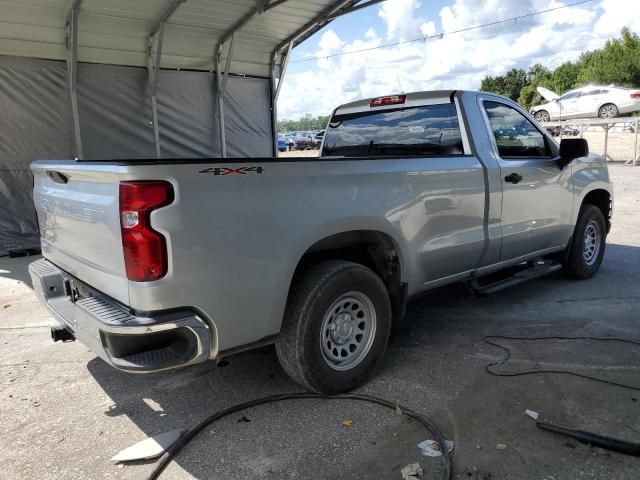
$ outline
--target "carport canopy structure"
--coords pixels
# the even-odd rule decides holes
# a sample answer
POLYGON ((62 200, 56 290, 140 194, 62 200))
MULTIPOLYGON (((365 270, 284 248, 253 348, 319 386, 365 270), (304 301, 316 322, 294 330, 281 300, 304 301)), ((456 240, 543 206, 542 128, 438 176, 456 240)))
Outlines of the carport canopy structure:
POLYGON ((224 95, 229 74, 271 78, 272 129, 275 138, 276 126, 275 106, 280 85, 291 49, 338 16, 375 4, 381 0, 287 0, 141 0, 133 2, 122 0, 0 0, 0 55, 6 55, 67 61, 69 89, 72 106, 77 157, 82 158, 82 146, 76 92, 77 62, 147 67, 157 157, 160 153, 156 99, 157 73, 161 68, 185 70, 215 71, 217 76, 218 108, 222 157, 226 156, 224 121, 224 95))

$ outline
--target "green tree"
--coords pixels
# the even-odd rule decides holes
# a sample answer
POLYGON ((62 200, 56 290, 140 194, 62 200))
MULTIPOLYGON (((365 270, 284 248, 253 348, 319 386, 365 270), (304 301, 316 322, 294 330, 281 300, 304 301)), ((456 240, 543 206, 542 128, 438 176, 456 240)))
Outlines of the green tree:
POLYGON ((532 85, 540 85, 542 81, 548 80, 551 76, 551 71, 546 67, 541 64, 537 63, 530 67, 527 73, 527 82, 532 85))
POLYGON ((501 94, 504 90, 504 78, 500 76, 492 77, 488 76, 483 79, 481 83, 480 90, 485 92, 501 94))
POLYGON ((480 90, 495 93, 509 97, 513 100, 517 100, 520 94, 521 89, 527 84, 527 75, 525 71, 521 69, 510 69, 504 76, 486 77, 482 81, 480 90))
POLYGON ((329 119, 328 115, 321 115, 314 117, 308 114, 297 120, 283 120, 278 122, 278 132, 283 133, 294 131, 312 131, 325 129, 329 119))
POLYGON ((524 86, 520 92, 517 102, 524 108, 528 110, 533 106, 542 103, 542 98, 540 94, 536 91, 537 85, 529 84, 524 86))
POLYGON ((578 85, 579 63, 565 62, 553 71, 549 79, 545 79, 541 84, 542 86, 546 87, 560 95, 566 91, 577 87, 578 85))
POLYGON ((594 83, 605 84, 613 84, 632 87, 640 84, 640 37, 626 28, 621 31, 621 38, 608 40, 604 48, 583 54, 580 59, 582 67, 578 75, 578 82, 582 84, 594 83))

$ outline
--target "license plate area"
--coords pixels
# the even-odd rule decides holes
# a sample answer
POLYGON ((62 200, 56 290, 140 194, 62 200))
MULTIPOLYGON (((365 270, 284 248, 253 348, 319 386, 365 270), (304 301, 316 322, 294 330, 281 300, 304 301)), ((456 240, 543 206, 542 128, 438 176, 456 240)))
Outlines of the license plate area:
POLYGON ((88 287, 82 283, 70 277, 66 277, 63 281, 64 289, 66 297, 73 303, 75 303, 79 300, 83 298, 87 298, 92 296, 90 291, 88 287))

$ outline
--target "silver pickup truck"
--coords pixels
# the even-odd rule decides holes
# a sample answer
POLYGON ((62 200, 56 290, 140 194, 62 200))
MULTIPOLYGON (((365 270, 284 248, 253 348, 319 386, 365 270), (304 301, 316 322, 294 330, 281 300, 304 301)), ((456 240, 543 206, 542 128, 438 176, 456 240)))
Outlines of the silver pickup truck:
POLYGON ((325 393, 343 392, 364 382, 384 355, 392 319, 402 317, 407 300, 425 291, 464 280, 482 295, 561 269, 571 278, 587 279, 596 273, 602 260, 612 215, 612 187, 604 158, 589 153, 586 141, 575 138, 558 143, 515 103, 500 96, 470 91, 436 91, 387 96, 344 104, 334 111, 326 130, 319 158, 247 158, 114 161, 37 161, 33 164, 34 190, 44 258, 29 266, 35 288, 61 326, 52 329, 53 340, 81 340, 113 367, 130 372, 151 372, 220 358, 243 349, 274 343, 283 369, 302 386, 325 393))

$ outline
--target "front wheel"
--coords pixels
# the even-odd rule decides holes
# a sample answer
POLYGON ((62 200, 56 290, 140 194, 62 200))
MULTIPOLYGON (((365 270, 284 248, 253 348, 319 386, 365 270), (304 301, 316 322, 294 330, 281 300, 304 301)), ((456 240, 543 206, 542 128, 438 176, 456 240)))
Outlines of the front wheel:
POLYGON ((350 390, 362 384, 375 369, 385 351, 389 335, 391 322, 391 307, 387 290, 378 276, 367 267, 347 261, 326 261, 317 264, 299 276, 290 293, 280 334, 276 340, 276 349, 279 360, 286 373, 299 384, 311 390, 326 394, 334 394, 350 390))
POLYGON ((566 260, 563 264, 563 270, 566 275, 572 278, 583 279, 587 279, 593 276, 598 270, 601 264, 605 250, 606 234, 606 225, 604 216, 601 210, 593 205, 586 204, 581 207, 571 244, 568 251, 566 260))
POLYGON ((548 112, 544 110, 540 110, 534 114, 534 118, 539 122, 541 123, 550 121, 550 116, 548 112))

